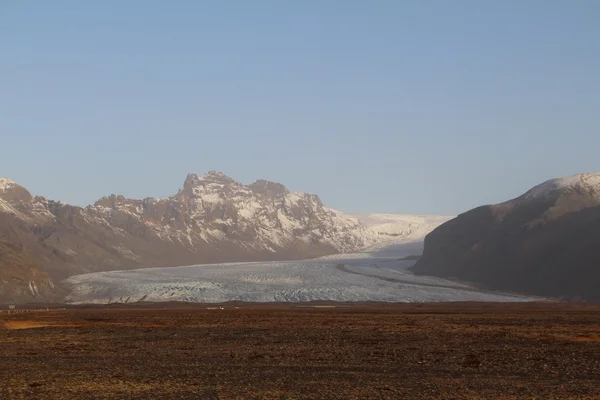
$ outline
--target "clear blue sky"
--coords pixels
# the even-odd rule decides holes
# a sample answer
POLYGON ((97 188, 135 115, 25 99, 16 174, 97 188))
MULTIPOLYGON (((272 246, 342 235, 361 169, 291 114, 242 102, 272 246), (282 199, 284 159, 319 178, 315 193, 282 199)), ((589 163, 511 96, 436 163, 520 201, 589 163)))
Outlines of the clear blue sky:
POLYGON ((0 174, 18 181, 34 193, 83 206, 110 192, 132 197, 167 197, 181 187, 187 173, 220 170, 246 184, 260 178, 282 182, 292 190, 318 193, 327 205, 348 212, 456 214, 479 204, 497 202, 513 197, 546 178, 600 170, 600 0, 436 1, 432 0, 174 1, 0 1, 0 174))

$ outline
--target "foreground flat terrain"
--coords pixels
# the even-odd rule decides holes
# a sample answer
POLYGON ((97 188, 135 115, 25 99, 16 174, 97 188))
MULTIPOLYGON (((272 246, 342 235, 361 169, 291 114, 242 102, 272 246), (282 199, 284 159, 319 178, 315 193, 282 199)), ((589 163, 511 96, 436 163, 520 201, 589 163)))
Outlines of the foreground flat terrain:
POLYGON ((134 307, 79 308, 51 311, 39 311, 0 316, 0 399, 293 399, 517 399, 600 398, 600 305, 536 304, 422 304, 337 306, 333 309, 278 305, 228 305, 222 306, 178 305, 149 305, 134 307))

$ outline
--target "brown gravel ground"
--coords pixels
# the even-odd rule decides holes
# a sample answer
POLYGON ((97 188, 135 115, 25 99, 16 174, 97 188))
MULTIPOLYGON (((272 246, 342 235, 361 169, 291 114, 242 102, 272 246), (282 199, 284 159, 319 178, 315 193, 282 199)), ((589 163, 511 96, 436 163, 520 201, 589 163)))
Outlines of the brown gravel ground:
POLYGON ((600 399, 600 305, 536 303, 532 304, 393 304, 337 305, 334 309, 292 305, 222 305, 223 309, 206 309, 215 306, 181 304, 74 308, 63 310, 0 315, 0 399, 422 399, 600 399))

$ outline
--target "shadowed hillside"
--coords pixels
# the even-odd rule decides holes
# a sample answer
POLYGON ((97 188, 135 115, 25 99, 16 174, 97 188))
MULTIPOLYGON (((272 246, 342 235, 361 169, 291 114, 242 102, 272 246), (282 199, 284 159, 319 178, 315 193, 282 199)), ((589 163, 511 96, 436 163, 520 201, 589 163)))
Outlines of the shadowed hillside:
POLYGON ((600 300, 600 205, 597 179, 599 175, 581 175, 579 180, 572 180, 567 184, 556 180, 547 182, 535 188, 518 198, 501 204, 480 207, 467 212, 433 230, 426 238, 423 256, 413 268, 414 273, 454 278, 479 283, 494 289, 570 299, 600 300))
POLYGON ((54 285, 48 276, 33 259, 21 245, 10 243, 4 240, 0 240, 0 303, 13 303, 42 301, 49 301, 60 298, 64 293, 54 285))

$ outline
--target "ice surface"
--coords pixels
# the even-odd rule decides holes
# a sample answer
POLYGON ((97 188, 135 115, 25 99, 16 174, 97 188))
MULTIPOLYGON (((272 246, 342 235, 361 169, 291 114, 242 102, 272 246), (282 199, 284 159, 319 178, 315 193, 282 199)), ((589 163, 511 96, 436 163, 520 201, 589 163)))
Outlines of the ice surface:
MULTIPOLYGON (((370 252, 396 245, 403 246, 407 243, 422 243, 426 235, 436 228, 454 217, 446 216, 412 215, 388 214, 358 214, 351 216, 358 220, 366 229, 366 235, 376 238, 374 244, 363 250, 370 252)), ((420 254, 422 250, 415 254, 420 254)))
POLYGON ((65 281, 72 289, 66 301, 77 304, 88 303, 104 304, 117 302, 128 303, 143 301, 161 302, 174 301, 209 303, 232 301, 261 302, 300 302, 318 300, 345 302, 372 301, 393 302, 490 301, 528 301, 534 299, 514 295, 477 290, 467 285, 432 277, 415 276, 406 270, 415 262, 401 259, 416 249, 409 246, 393 251, 348 255, 338 259, 334 258, 287 262, 230 263, 166 268, 157 268, 97 273, 74 276, 65 281))

